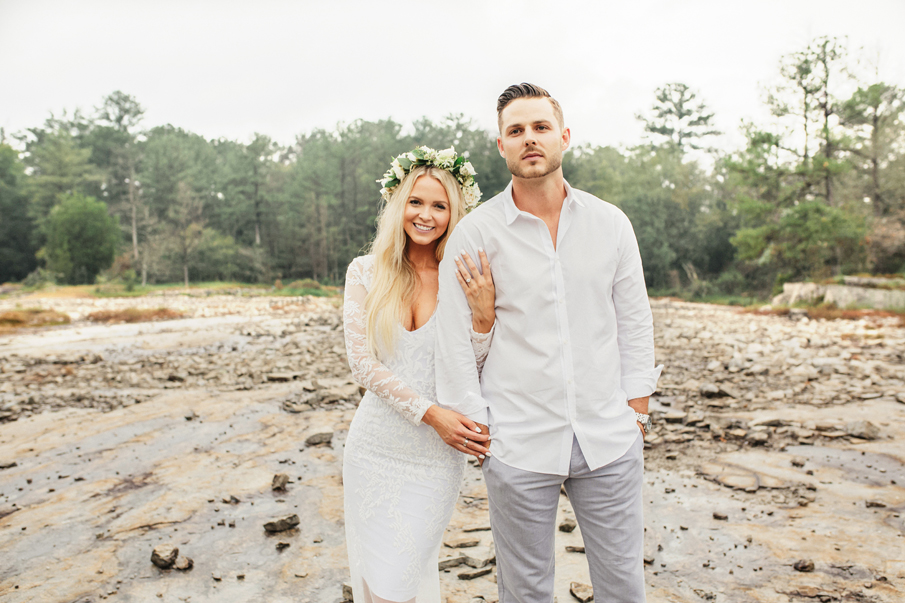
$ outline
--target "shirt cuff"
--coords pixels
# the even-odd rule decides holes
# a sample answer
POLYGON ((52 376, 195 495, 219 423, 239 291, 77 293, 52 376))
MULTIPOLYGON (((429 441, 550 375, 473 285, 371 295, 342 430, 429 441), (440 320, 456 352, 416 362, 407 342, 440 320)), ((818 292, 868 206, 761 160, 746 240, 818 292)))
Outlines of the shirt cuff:
POLYGON ((476 422, 486 425, 488 418, 487 402, 478 394, 473 392, 467 392, 464 397, 461 404, 455 409, 463 415, 476 422))
POLYGON ((487 426, 488 424, 488 409, 485 407, 479 411, 472 413, 466 414, 465 416, 476 423, 487 426))
POLYGON ((656 391, 658 380, 665 365, 661 364, 653 369, 643 373, 638 373, 622 377, 622 388, 625 392, 628 400, 650 396, 656 391))

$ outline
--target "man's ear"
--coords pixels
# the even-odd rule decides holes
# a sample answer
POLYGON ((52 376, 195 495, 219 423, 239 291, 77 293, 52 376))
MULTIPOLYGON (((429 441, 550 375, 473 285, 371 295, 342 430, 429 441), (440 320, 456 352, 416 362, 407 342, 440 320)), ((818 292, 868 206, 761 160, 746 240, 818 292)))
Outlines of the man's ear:
POLYGON ((566 151, 570 146, 571 134, 569 128, 564 128, 562 135, 562 151, 566 151))
POLYGON ((501 157, 505 158, 505 155, 503 151, 503 147, 501 137, 497 137, 497 145, 499 153, 501 157))

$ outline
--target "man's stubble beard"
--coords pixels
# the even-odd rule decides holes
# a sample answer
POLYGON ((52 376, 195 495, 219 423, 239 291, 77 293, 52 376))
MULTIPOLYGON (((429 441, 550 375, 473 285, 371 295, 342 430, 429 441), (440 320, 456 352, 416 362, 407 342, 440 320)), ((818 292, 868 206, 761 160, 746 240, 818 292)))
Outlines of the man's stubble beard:
POLYGON ((524 179, 532 179, 544 177, 554 172, 560 168, 562 164, 562 154, 551 157, 544 155, 548 162, 548 168, 542 172, 535 172, 536 166, 532 166, 525 170, 520 167, 520 157, 511 162, 507 157, 507 167, 513 176, 524 179))

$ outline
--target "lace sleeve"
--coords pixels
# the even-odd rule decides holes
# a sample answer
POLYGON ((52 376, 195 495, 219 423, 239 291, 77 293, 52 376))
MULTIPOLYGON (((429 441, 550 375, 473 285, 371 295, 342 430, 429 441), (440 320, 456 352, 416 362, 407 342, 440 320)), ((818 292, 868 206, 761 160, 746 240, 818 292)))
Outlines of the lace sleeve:
POLYGON ((484 364, 489 353, 492 339, 495 328, 495 321, 488 333, 478 333, 471 328, 471 342, 475 357, 478 374, 480 376, 483 370, 484 364))
POLYGON ((362 258, 356 258, 349 267, 346 278, 343 311, 344 335, 347 355, 351 371, 356 381, 403 415, 409 421, 416 426, 421 423, 421 418, 433 402, 420 396, 404 383, 369 351, 366 332, 365 298, 367 294, 363 262, 362 258))

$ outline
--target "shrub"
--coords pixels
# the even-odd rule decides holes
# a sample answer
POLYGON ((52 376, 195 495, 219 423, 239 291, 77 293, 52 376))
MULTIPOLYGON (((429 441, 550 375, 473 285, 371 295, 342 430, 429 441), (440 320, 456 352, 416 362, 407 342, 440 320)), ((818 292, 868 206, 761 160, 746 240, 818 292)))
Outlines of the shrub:
POLYGON ((292 282, 289 286, 290 289, 321 289, 322 287, 318 281, 308 278, 304 279, 298 280, 292 282))
POLYGON ((747 282, 744 276, 738 270, 730 269, 720 274, 714 283, 717 290, 723 293, 733 295, 742 291, 746 288, 747 282))

